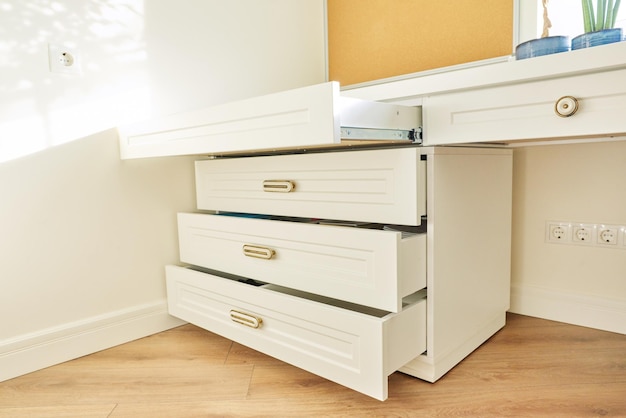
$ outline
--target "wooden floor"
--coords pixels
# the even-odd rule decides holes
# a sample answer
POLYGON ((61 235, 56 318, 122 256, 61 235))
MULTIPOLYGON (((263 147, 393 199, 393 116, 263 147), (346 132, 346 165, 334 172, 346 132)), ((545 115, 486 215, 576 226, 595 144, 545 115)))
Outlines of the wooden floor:
POLYGON ((626 336, 527 317, 509 314, 507 326, 435 384, 427 383, 400 373, 390 376, 389 400, 380 402, 263 355, 191 325, 181 327, 24 376, 0 383, 0 417, 63 417, 98 418, 143 417, 155 418, 237 416, 287 417, 310 416, 476 417, 559 417, 626 416, 626 336))

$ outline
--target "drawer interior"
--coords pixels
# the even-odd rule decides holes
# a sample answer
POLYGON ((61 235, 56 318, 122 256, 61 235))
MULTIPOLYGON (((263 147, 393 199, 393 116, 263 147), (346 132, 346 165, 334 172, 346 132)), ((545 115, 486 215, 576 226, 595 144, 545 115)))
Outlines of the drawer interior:
MULTIPOLYGON (((383 318, 391 314, 391 312, 384 310, 349 302, 312 293, 260 281, 226 272, 205 268, 198 266, 187 266, 179 268, 186 270, 210 275, 241 284, 299 298, 320 303, 326 305, 378 318, 383 318)), ((403 308, 415 303, 426 298, 427 293, 427 289, 422 289, 414 293, 403 298, 402 303, 403 308)))

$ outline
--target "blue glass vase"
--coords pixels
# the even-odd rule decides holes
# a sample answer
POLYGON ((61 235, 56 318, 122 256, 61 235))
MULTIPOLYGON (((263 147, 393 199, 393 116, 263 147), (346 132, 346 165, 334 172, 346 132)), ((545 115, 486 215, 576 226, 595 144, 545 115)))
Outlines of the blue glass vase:
POLYGON ((571 49, 574 50, 623 41, 623 32, 622 28, 614 28, 612 29, 606 29, 598 31, 585 33, 572 39, 571 49))
POLYGON ((516 48, 515 56, 517 60, 525 59, 545 55, 570 51, 570 44, 569 37, 565 36, 551 36, 532 40, 519 44, 516 48))

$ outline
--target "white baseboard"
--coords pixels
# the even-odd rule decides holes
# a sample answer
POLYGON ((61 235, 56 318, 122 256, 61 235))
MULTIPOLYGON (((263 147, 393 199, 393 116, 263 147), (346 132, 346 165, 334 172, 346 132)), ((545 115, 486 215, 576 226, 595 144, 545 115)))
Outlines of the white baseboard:
POLYGON ((506 314, 504 311, 486 323, 482 324, 482 327, 472 336, 447 352, 440 355, 435 358, 431 355, 421 355, 411 361, 398 370, 402 372, 429 382, 433 383, 443 376, 504 326, 506 321, 506 314))
POLYGON ((153 303, 137 306, 73 322, 8 339, 0 340, 0 382, 44 368, 166 330, 186 323, 168 314, 166 300, 153 303))
POLYGON ((619 333, 626 334, 626 299, 611 298, 573 293, 530 285, 511 285, 511 305, 510 312, 582 326, 619 333))

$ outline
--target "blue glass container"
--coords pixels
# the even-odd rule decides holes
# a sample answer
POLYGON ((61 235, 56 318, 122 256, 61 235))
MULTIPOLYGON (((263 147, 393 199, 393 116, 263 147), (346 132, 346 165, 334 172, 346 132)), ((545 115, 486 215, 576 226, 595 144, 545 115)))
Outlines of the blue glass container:
POLYGON ((622 41, 623 37, 623 32, 622 28, 615 28, 611 29, 606 29, 598 31, 585 33, 572 39, 571 49, 574 50, 622 41))
POLYGON ((545 55, 557 53, 566 52, 570 50, 570 41, 568 36, 551 36, 532 40, 519 44, 516 48, 515 56, 517 60, 525 59, 545 55))

